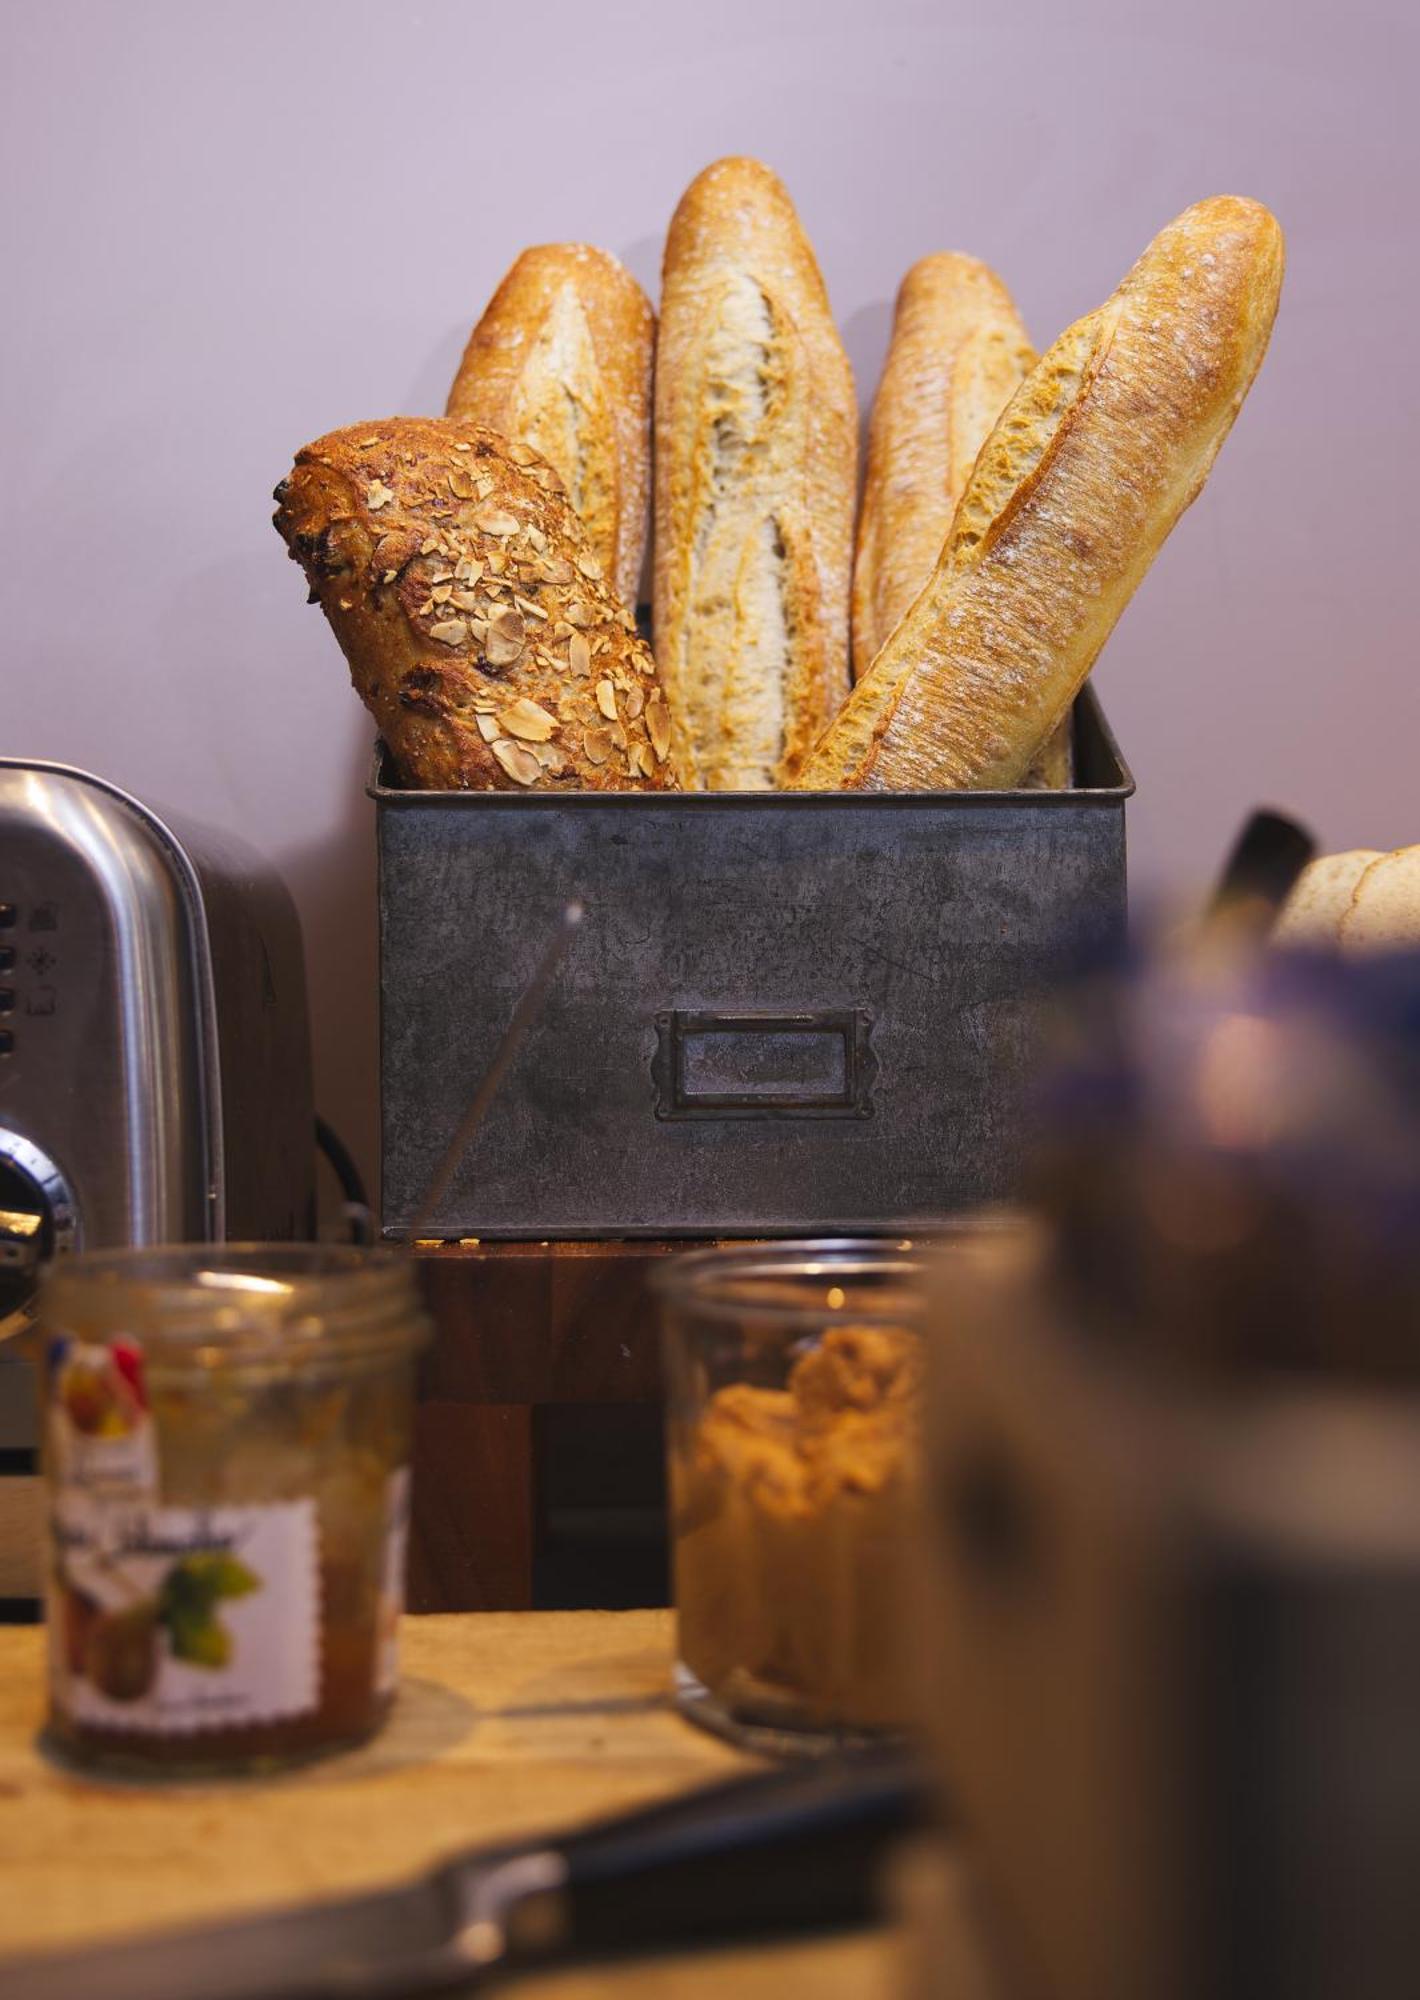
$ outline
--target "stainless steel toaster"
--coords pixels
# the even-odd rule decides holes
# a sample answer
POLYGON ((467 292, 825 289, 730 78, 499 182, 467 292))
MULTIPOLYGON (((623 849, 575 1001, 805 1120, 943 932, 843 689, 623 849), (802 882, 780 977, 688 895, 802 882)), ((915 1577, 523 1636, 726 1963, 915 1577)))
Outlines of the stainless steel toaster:
POLYGON ((32 1394, 14 1333, 28 1320, 37 1273, 46 1259, 76 1249, 187 1240, 301 1238, 313 1234, 314 1122, 304 967, 299 923, 288 893, 271 868, 229 837, 158 815, 108 782, 61 765, 0 758, 0 1454, 23 1454, 30 1439, 32 1394))

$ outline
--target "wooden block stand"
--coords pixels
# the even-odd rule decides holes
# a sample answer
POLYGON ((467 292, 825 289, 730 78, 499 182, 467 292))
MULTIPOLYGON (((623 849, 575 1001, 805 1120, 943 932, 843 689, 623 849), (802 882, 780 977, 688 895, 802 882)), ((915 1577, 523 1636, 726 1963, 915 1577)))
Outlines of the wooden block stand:
POLYGON ((658 1263, 686 1245, 663 1242, 451 1243, 420 1252, 420 1276, 436 1334, 420 1368, 409 1589, 411 1611, 498 1610, 665 1601, 664 1545, 656 1530, 663 1499, 658 1333, 646 1279, 658 1263))

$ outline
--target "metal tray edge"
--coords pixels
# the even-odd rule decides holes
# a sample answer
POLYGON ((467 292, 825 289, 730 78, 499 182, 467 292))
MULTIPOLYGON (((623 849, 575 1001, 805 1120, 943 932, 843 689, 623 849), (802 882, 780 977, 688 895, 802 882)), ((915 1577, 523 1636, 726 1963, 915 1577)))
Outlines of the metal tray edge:
POLYGON ((385 808, 530 810, 606 808, 640 811, 687 807, 699 811, 749 807, 759 810, 845 808, 857 811, 922 807, 933 804, 980 809, 1004 803, 1056 810, 1072 805, 1118 805, 1135 795, 1136 781, 1093 689, 1087 685, 1076 702, 1089 714, 1104 749, 1121 776, 1118 785, 1057 790, 1028 788, 970 791, 855 792, 851 791, 654 792, 613 791, 595 792, 416 790, 385 784, 384 775, 388 753, 381 737, 375 740, 366 795, 385 808))

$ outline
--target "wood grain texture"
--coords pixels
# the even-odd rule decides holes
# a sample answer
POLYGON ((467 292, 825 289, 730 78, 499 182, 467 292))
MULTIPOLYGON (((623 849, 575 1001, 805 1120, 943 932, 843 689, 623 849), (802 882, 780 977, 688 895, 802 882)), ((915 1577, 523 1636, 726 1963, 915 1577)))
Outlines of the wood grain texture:
MULTIPOLYGON (((403 1637, 404 1676, 393 1719, 381 1737, 363 1749, 276 1780, 149 1789, 88 1783, 47 1763, 33 1743, 42 1708, 42 1634, 0 1629, 0 1879, 4 1884, 4 1953, 84 1944, 150 1927, 212 1919, 393 1884, 470 1845, 531 1836, 634 1807, 753 1768, 753 1762, 681 1721, 667 1699, 673 1628, 667 1612, 535 1614, 429 1619, 407 1623, 403 1637)), ((874 1935, 798 1947, 569 1973, 519 1986, 533 2000, 647 2000, 723 1992, 726 1977, 744 2000, 810 1991, 826 2000, 887 2000, 895 1958, 884 1936, 874 1935)))
POLYGON ((549 1245, 519 1243, 448 1246, 419 1254, 419 1277, 436 1332, 421 1373, 422 1392, 432 1398, 491 1403, 625 1403, 658 1399, 661 1381, 655 1304, 647 1288, 650 1273, 683 1246, 666 1243, 568 1243, 549 1245))
POLYGON ((849 684, 847 635, 858 415, 851 368, 835 327, 821 274, 784 184, 758 161, 732 157, 708 167, 686 190, 672 220, 665 251, 655 390, 654 639, 672 714, 676 760, 688 789, 769 789, 790 777, 841 704, 849 684))
POLYGON ((801 789, 922 790, 1014 787, 1067 711, 1121 612, 1180 514, 1197 495, 1262 361, 1276 310, 1283 271, 1282 231, 1265 207, 1243 198, 1217 197, 1190 208, 1155 239, 1106 305, 1064 333, 1028 376, 982 449, 935 573, 798 777, 801 789))
POLYGON ((655 316, 641 287, 614 255, 590 245, 564 242, 525 249, 505 276, 470 336, 447 402, 447 416, 478 422, 531 446, 556 469, 623 604, 634 610, 649 529, 651 393, 655 316))
POLYGON ((535 1500, 531 1413, 527 1408, 442 1401, 420 1401, 415 1414, 414 1461, 407 1592, 411 1612, 525 1609, 531 1606, 535 1500))

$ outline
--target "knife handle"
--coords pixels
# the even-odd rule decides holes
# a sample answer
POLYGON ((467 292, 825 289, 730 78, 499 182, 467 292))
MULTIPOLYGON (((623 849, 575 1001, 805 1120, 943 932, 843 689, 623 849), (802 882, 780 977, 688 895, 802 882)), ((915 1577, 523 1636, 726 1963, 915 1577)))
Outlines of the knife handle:
POLYGON ((557 1844, 564 1871, 556 1897, 558 1918, 550 1937, 540 1922, 525 1924, 515 1909, 505 1913, 509 1961, 619 1954, 862 1924, 879 1915, 878 1880, 886 1853, 927 1818, 928 1790, 917 1760, 907 1751, 867 1752, 736 1780, 592 1827, 557 1844))

